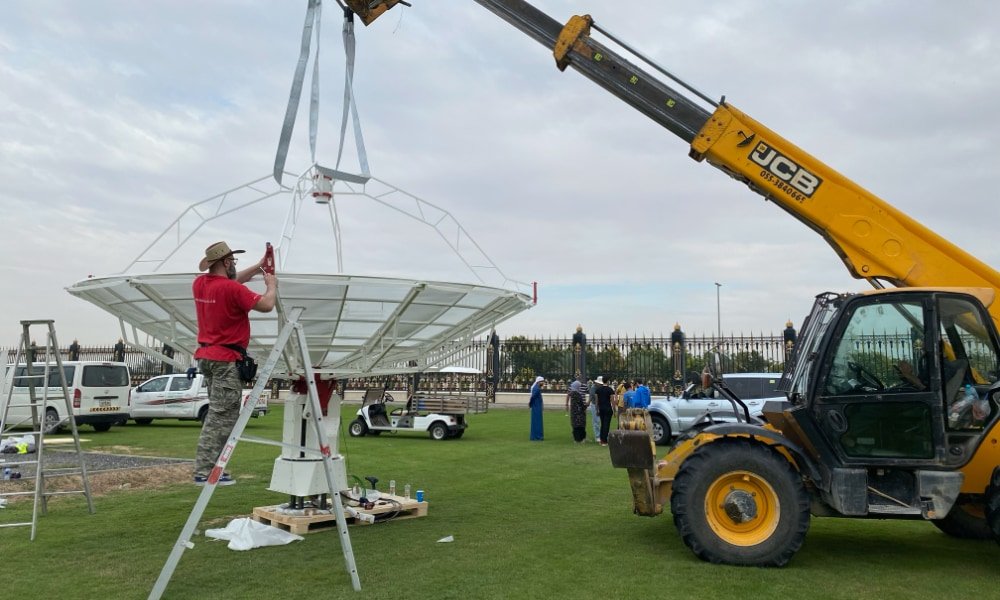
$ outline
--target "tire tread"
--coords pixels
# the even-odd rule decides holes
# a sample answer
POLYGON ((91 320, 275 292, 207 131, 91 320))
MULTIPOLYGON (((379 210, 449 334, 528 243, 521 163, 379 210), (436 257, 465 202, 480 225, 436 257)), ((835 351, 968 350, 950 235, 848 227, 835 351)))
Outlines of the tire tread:
MULTIPOLYGON (((785 458, 764 444, 744 439, 724 439, 704 445, 684 461, 673 483, 671 506, 674 523, 684 542, 700 559, 717 564, 729 564, 742 566, 780 567, 786 565, 802 545, 810 524, 810 499, 799 474, 785 458), (786 535, 787 539, 781 546, 758 555, 748 551, 737 557, 730 551, 725 542, 717 538, 703 536, 698 533, 698 527, 705 518, 696 508, 704 505, 704 498, 694 498, 694 489, 703 478, 713 476, 702 474, 733 452, 748 469, 769 463, 791 482, 794 496, 791 500, 794 509, 792 515, 797 519, 786 535)), ((774 481, 770 481, 776 493, 780 493, 774 481)), ((784 504, 788 498, 778 498, 784 504)), ((711 529, 705 522, 702 528, 711 529)))

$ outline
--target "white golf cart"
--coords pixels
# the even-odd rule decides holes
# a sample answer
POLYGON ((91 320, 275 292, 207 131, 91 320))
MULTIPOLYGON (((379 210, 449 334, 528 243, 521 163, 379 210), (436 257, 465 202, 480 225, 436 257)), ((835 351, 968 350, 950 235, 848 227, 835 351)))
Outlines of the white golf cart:
MULTIPOLYGON (((485 413, 488 409, 488 396, 482 392, 458 393, 438 392, 433 394, 420 392, 412 394, 404 406, 392 406, 394 399, 384 388, 368 388, 364 395, 361 408, 357 412, 357 418, 349 424, 349 434, 353 437, 360 437, 367 434, 378 435, 384 432, 427 432, 431 439, 438 440, 462 437, 468 425, 466 415, 470 413, 485 413)), ((478 370, 464 369, 460 371, 454 367, 449 372, 479 373, 478 370)))

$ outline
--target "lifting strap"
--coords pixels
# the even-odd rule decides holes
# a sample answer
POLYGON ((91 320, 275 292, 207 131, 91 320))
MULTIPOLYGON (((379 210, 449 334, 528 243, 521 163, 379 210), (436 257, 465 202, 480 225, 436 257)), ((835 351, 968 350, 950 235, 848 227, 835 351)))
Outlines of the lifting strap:
MULTIPOLYGON (((301 39, 300 54, 294 75, 275 159, 273 175, 276 182, 281 183, 304 81, 305 73, 311 51, 311 41, 315 28, 316 45, 311 86, 309 132, 311 160, 314 165, 319 109, 319 63, 322 10, 322 0, 309 0, 301 39)), ((339 167, 343 151, 348 116, 351 115, 360 167, 366 181, 370 173, 359 117, 353 91, 353 79, 355 55, 355 40, 353 24, 353 12, 345 8, 343 34, 345 53, 345 80, 344 103, 337 163, 339 167)))

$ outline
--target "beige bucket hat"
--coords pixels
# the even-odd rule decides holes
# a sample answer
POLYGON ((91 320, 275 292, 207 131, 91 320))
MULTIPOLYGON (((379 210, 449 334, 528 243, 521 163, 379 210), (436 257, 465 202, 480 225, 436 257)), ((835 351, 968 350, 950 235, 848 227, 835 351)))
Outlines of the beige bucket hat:
POLYGON ((246 250, 231 250, 226 242, 220 241, 209 246, 205 251, 205 257, 200 261, 199 268, 200 271, 205 271, 215 262, 237 253, 244 253, 246 250))

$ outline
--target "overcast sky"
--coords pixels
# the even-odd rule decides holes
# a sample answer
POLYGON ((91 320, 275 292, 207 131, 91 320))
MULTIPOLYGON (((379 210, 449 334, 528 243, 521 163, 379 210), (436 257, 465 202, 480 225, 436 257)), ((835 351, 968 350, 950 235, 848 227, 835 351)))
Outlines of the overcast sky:
MULTIPOLYGON (((691 335, 716 331, 718 281, 723 331, 778 333, 788 318, 799 324, 819 291, 867 290, 867 283, 850 278, 838 258, 818 235, 717 170, 689 159, 687 144, 578 74, 556 70, 550 52, 470 0, 414 0, 365 28, 358 23, 355 89, 373 176, 451 212, 509 278, 539 284, 539 305, 500 326, 501 335, 569 335, 579 322, 590 333, 668 333, 677 322, 691 335)), ((16 344, 22 318, 55 318, 61 342, 108 343, 119 337, 117 320, 65 291, 74 281, 120 272, 189 205, 270 173, 299 47, 306 2, 153 0, 148 2, 12 0, 0 7, 0 225, 3 242, 0 347, 16 344)), ((559 21, 588 12, 600 25, 714 99, 720 96, 990 265, 1000 265, 996 231, 1000 133, 995 106, 1000 94, 1000 4, 990 1, 655 1, 537 0, 536 5, 559 21)), ((346 273, 469 280, 440 251, 440 241, 422 225, 355 200, 340 204, 346 273)), ((322 29, 318 163, 336 163, 343 90, 342 15, 334 2, 326 2, 322 29)), ((279 237, 288 202, 280 199, 249 216, 237 213, 206 228, 179 252, 174 271, 193 271, 205 246, 218 238, 256 253, 279 237)), ((307 202, 298 267, 289 254, 291 271, 336 273, 330 222, 322 207, 307 202)), ((286 168, 297 174, 309 168, 307 101, 302 102, 286 168)), ((359 164, 350 149, 340 167, 357 173, 359 164)))

